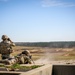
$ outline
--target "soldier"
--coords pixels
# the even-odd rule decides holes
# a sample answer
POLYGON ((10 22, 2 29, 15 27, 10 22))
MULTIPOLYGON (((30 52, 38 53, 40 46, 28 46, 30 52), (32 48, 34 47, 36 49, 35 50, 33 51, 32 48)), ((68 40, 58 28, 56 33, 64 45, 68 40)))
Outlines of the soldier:
POLYGON ((4 59, 6 60, 1 60, 0 63, 9 64, 7 65, 18 64, 32 64, 32 58, 30 52, 27 50, 24 51, 16 56, 12 58, 4 59))
POLYGON ((12 46, 16 46, 15 45, 10 39, 10 37, 9 39, 7 35, 2 35, 2 42, 0 44, 0 53, 2 57, 2 59, 5 59, 10 58, 10 54, 13 52, 12 47, 12 46))
POLYGON ((29 64, 27 63, 32 64, 32 57, 29 51, 27 50, 24 51, 20 54, 16 56, 17 59, 19 64, 29 64))

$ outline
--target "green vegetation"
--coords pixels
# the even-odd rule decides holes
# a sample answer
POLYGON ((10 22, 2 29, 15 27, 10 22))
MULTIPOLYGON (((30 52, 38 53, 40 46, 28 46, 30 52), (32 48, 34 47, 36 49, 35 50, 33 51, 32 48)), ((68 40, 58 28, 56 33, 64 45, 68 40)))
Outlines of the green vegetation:
POLYGON ((5 67, 5 65, 4 64, 0 64, 0 67, 5 67))
POLYGON ((17 70, 24 71, 28 71, 42 66, 43 65, 38 65, 26 66, 20 66, 20 64, 14 64, 10 66, 6 66, 6 68, 7 68, 11 71, 19 71, 17 70))
POLYGON ((75 41, 71 41, 65 42, 66 41, 62 42, 31 42, 33 43, 29 42, 25 43, 27 42, 16 42, 14 43, 18 46, 29 46, 34 47, 32 46, 37 47, 44 47, 57 48, 70 48, 75 47, 75 41))
POLYGON ((26 66, 20 66, 20 64, 14 64, 10 66, 7 66, 3 64, 0 64, 0 67, 4 67, 8 69, 10 70, 8 71, 18 71, 18 70, 23 71, 27 71, 40 67, 44 65, 38 65, 26 66))
POLYGON ((27 66, 20 66, 20 64, 12 64, 14 65, 10 66, 10 68, 17 69, 29 69, 27 68, 32 69, 40 67, 39 65, 27 66))

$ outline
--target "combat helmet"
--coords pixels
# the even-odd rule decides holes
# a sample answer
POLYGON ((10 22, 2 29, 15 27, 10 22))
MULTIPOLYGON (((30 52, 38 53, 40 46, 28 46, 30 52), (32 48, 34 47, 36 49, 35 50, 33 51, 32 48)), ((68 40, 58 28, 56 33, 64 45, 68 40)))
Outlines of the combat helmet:
POLYGON ((23 54, 30 55, 30 54, 29 50, 25 50, 21 53, 23 54))
POLYGON ((2 35, 2 39, 5 40, 3 39, 8 39, 8 36, 6 35, 2 35))

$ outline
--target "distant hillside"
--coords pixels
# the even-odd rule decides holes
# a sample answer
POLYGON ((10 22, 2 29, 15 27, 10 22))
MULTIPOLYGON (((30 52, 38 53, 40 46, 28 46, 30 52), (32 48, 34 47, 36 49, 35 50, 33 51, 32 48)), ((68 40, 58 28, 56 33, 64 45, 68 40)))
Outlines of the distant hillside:
POLYGON ((68 42, 16 42, 14 43, 18 46, 31 46, 40 47, 44 47, 57 48, 70 48, 75 47, 75 41, 70 41, 68 42))

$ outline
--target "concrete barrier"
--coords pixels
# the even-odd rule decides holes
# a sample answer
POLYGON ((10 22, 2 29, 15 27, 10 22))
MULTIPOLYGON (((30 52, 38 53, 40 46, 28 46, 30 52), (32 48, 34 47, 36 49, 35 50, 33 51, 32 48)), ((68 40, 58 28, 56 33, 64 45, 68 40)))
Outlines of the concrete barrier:
POLYGON ((0 71, 0 75, 20 75, 22 73, 20 72, 15 72, 11 71, 13 72, 5 71, 0 71))
POLYGON ((52 75, 75 75, 75 65, 53 65, 52 75))
POLYGON ((75 65, 53 65, 53 66, 49 64, 47 65, 45 65, 41 67, 39 67, 35 69, 25 72, 20 72, 10 71, 12 72, 8 71, 0 71, 0 75, 75 75, 75 65))
POLYGON ((20 72, 8 71, 0 71, 0 75, 52 75, 52 65, 48 64, 49 65, 45 65, 41 67, 39 67, 35 69, 25 72, 20 72))
POLYGON ((52 75, 52 65, 48 64, 48 65, 43 66, 30 71, 23 73, 20 74, 23 75, 52 75))

